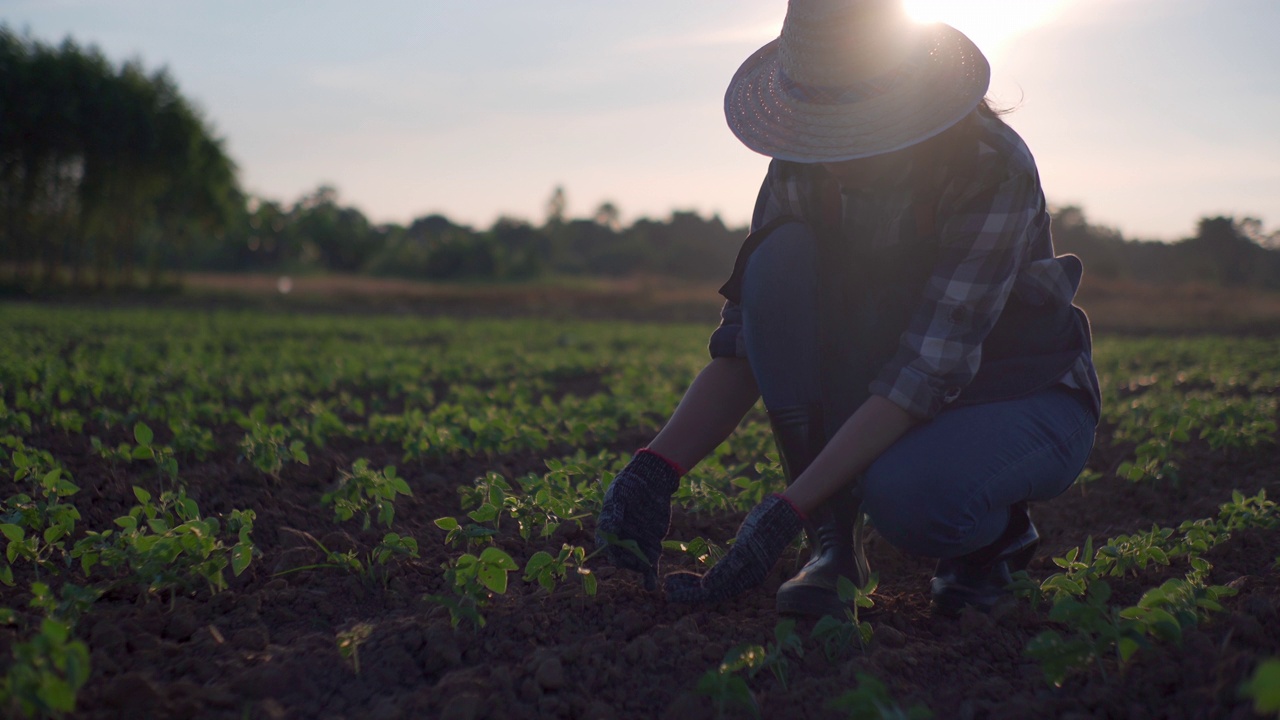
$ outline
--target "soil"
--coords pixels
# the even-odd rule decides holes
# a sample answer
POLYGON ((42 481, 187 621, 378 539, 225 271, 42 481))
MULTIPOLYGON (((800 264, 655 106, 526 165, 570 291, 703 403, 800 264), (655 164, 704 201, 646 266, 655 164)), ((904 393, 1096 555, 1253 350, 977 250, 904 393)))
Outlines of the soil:
MULTIPOLYGON (((738 644, 771 642, 777 621, 772 594, 794 566, 794 558, 778 564, 762 588, 722 606, 691 610, 646 592, 636 577, 595 562, 600 592, 590 598, 574 583, 550 592, 516 579, 484 609, 485 627, 451 626, 447 610, 422 598, 444 590, 440 564, 460 551, 446 547, 433 519, 460 514, 457 487, 492 469, 512 476, 543 468, 541 454, 447 459, 419 464, 401 463, 399 448, 346 443, 312 453, 310 466, 289 464, 278 481, 266 477, 228 452, 203 462, 182 461, 189 492, 207 515, 252 507, 258 514, 253 539, 263 554, 223 592, 157 597, 121 590, 102 597, 74 630, 92 650, 92 674, 71 717, 82 718, 531 718, 715 718, 712 701, 693 692, 698 679, 738 644), (317 498, 360 456, 374 467, 396 465, 415 493, 396 502, 397 530, 420 539, 422 559, 394 567, 385 582, 331 568, 278 573, 318 562, 312 535, 331 549, 370 549, 382 536, 378 528, 360 533, 358 523, 339 524, 317 498), (340 655, 336 637, 363 624, 368 633, 353 659, 340 655)), ((1187 630, 1180 645, 1158 643, 1141 651, 1123 671, 1111 659, 1053 688, 1023 648, 1050 624, 1044 611, 1016 601, 988 615, 967 611, 954 620, 930 613, 927 589, 933 562, 903 554, 872 533, 867 551, 881 581, 869 619, 876 633, 868 648, 829 660, 813 640, 793 663, 787 687, 765 671, 749 683, 762 718, 842 717, 826 703, 855 686, 859 672, 879 678, 903 707, 923 703, 939 718, 1253 718, 1237 689, 1261 659, 1280 655, 1280 532, 1246 531, 1211 551, 1212 581, 1238 590, 1209 621, 1187 630)), ((1250 455, 1222 456, 1189 444, 1181 485, 1102 480, 1073 488, 1058 499, 1032 508, 1045 542, 1029 573, 1041 579, 1056 570, 1049 559, 1083 542, 1214 515, 1234 489, 1280 496, 1280 452, 1274 444, 1250 455)), ((92 433, 117 443, 128 439, 120 430, 89 429, 80 437, 50 431, 27 440, 59 457, 83 489, 75 498, 86 527, 104 527, 132 505, 136 471, 97 458, 86 439, 92 433)), ((566 542, 590 547, 595 526, 589 518, 579 528, 568 522, 549 540, 527 542, 506 531, 496 541, 522 565, 532 552, 566 542)), ((676 510, 671 537, 705 536, 722 543, 733 536, 742 515, 694 516, 676 510)), ((1117 597, 1128 601, 1187 568, 1174 565, 1111 581, 1117 597)), ((1106 444, 1105 428, 1089 465, 1105 475, 1128 451, 1106 444)), ((0 628, 0 673, 10 657, 15 631, 0 628)), ((0 605, 21 607, 24 593, 4 587, 0 605)), ((668 554, 662 570, 693 569, 689 561, 668 554)), ((641 429, 615 449, 631 450, 653 429, 641 429)), ((745 710, 729 707, 726 717, 748 716, 745 710)), ((17 588, 26 588, 32 578, 19 573, 17 588)), ((796 627, 806 639, 812 623, 796 627)), ((567 378, 564 392, 580 390, 567 378)))

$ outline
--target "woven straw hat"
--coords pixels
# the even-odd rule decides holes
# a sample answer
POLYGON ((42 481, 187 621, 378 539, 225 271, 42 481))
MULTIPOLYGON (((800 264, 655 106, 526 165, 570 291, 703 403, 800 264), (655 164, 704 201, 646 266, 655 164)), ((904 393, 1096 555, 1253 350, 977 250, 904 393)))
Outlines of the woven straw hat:
POLYGON ((981 52, 966 36, 946 24, 921 24, 910 21, 898 0, 790 0, 780 37, 752 54, 734 75, 725 97, 725 114, 732 132, 750 149, 770 157, 799 162, 833 162, 877 155, 911 146, 944 131, 971 112, 983 98, 990 81, 990 66, 981 52))

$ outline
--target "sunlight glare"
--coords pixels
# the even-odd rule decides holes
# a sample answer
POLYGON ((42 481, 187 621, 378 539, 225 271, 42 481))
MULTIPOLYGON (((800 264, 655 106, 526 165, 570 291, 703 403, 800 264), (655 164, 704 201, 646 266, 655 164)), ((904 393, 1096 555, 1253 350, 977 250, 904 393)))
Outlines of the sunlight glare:
POLYGON ((1051 22, 1072 0, 971 0, 965 3, 952 0, 903 0, 909 15, 918 22, 943 22, 963 32, 987 55, 996 55, 1003 51, 1009 42, 1032 28, 1051 22))

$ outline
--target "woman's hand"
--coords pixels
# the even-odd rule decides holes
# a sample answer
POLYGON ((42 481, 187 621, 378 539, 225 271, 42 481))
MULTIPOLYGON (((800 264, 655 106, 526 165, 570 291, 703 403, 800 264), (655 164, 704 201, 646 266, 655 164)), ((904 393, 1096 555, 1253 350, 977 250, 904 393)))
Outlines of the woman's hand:
POLYGON ((692 573, 673 573, 664 579, 664 590, 669 601, 680 603, 713 603, 730 599, 760 584, 783 551, 803 528, 803 518, 787 499, 774 493, 751 511, 741 525, 735 542, 726 556, 703 576, 692 573))
POLYGON ((613 480, 607 489, 597 523, 596 541, 598 546, 604 546, 608 541, 607 535, 622 541, 634 541, 644 559, 625 547, 610 543, 604 553, 616 567, 640 572, 644 577, 645 588, 656 590, 658 564, 662 541, 669 529, 671 512, 671 497, 679 485, 680 474, 668 461, 653 453, 641 449, 613 480))

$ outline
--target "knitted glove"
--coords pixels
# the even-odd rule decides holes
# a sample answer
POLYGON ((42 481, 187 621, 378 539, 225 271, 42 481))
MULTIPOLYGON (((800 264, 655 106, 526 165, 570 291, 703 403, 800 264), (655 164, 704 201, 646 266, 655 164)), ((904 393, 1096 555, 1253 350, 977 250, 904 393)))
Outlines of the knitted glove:
POLYGON ((604 534, 608 533, 620 540, 633 540, 648 561, 648 565, 628 549, 613 544, 608 547, 605 554, 616 567, 640 572, 644 577, 645 587, 650 590, 656 589, 658 561, 661 550, 661 542, 669 530, 671 512, 670 499, 679 485, 680 474, 672 464, 657 454, 641 449, 613 480, 606 492, 601 510, 597 519, 596 545, 602 546, 606 543, 604 534))
POLYGON ((669 574, 664 581, 664 587, 668 600, 679 603, 715 603, 730 599, 760 584, 786 547, 803 528, 802 518, 790 503, 780 495, 772 494, 751 511, 742 523, 735 542, 728 553, 704 576, 686 572, 669 574))

